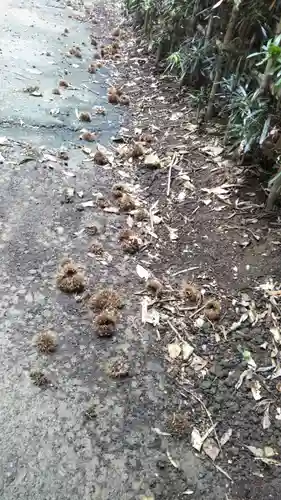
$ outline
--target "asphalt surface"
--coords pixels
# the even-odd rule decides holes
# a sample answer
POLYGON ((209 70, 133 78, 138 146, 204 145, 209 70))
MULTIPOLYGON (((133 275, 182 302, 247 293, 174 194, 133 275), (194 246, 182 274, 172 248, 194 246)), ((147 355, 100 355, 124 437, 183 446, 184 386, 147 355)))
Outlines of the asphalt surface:
POLYGON ((183 403, 167 379, 163 362, 151 353, 156 337, 152 328, 145 329, 141 324, 139 299, 133 293, 140 284, 136 279, 135 269, 137 258, 125 259, 118 242, 118 232, 124 225, 124 218, 93 208, 81 209, 81 202, 93 200, 96 193, 107 193, 117 174, 94 165, 80 148, 79 133, 81 127, 74 110, 88 110, 97 105, 106 107, 108 112, 105 117, 97 115, 90 128, 99 133, 99 142, 107 145, 120 126, 123 111, 106 103, 106 88, 113 75, 104 67, 93 77, 86 72, 94 50, 89 41, 90 25, 69 15, 80 14, 58 1, 48 0, 31 1, 1 0, 1 76, 0 149, 1 153, 0 204, 1 339, 0 386, 1 407, 0 412, 0 497, 4 500, 109 500, 113 498, 123 500, 141 499, 143 495, 158 499, 193 498, 224 499, 228 481, 214 471, 214 467, 193 454, 188 440, 174 440, 158 434, 153 428, 163 429, 167 417, 178 410, 183 403), (103 286, 115 286, 125 298, 125 305, 116 335, 113 339, 97 339, 86 309, 76 298, 64 295, 56 289, 55 278, 58 265, 63 256, 70 256, 84 267, 90 290, 103 286), (45 329, 53 329, 58 335, 59 343, 56 353, 46 356, 38 354, 32 343, 33 335, 45 329), (129 379, 119 382, 109 377, 106 370, 108 361, 119 356, 127 358, 131 366, 129 379), (99 240, 105 247, 109 259, 96 259, 88 253, 90 238, 84 229, 88 223, 95 223, 99 230, 99 240), (46 389, 35 387, 28 374, 33 369, 44 370, 51 383, 46 389), (67 149, 70 161, 42 161, 43 154, 56 154, 58 148, 67 149), (51 94, 62 77, 73 85, 59 96, 51 94), (70 58, 65 54, 74 45, 80 45, 83 59, 70 58), (74 188, 83 198, 75 194, 70 204, 65 201, 66 188, 74 188), (23 90, 30 86, 38 86, 41 96, 33 96, 23 90), (96 416, 93 420, 85 419, 85 411, 93 404, 96 416), (168 456, 173 458, 178 467, 172 464, 168 456), (65 37, 65 27, 70 31, 65 37))

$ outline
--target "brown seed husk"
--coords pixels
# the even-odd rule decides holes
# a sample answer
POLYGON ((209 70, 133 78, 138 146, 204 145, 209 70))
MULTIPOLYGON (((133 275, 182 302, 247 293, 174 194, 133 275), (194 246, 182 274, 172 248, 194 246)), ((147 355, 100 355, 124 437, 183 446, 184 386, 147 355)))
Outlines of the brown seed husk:
POLYGON ((108 102, 112 104, 118 104, 119 102, 119 98, 117 94, 118 93, 108 93, 108 102))
POLYGON ((120 105, 124 105, 128 106, 130 103, 130 98, 126 95, 121 95, 119 98, 119 103, 120 105))
POLYGON ((67 88, 69 87, 69 83, 65 80, 60 80, 59 83, 59 87, 67 88))
POLYGON ((87 122, 91 122, 91 116, 89 112, 83 112, 79 113, 79 120, 82 121, 87 122))
POLYGON ((129 254, 133 254, 137 253, 140 249, 140 245, 138 239, 136 238, 132 238, 128 240, 124 240, 122 244, 122 248, 124 252, 129 254))
POLYGON ((221 306, 220 302, 214 299, 212 299, 206 303, 206 306, 204 310, 205 317, 211 321, 214 321, 219 319, 221 315, 221 306))
POLYGON ((135 143, 132 149, 131 154, 132 158, 138 158, 142 156, 144 156, 145 152, 144 148, 141 143, 137 142, 138 143, 135 143))
POLYGON ((112 32, 112 36, 115 37, 119 37, 121 32, 119 27, 116 27, 112 32))
POLYGON ((146 290, 150 292, 157 296, 159 296, 161 295, 163 291, 163 287, 160 281, 154 278, 149 278, 146 283, 146 290))
POLYGON ((78 293, 84 290, 85 286, 85 278, 83 273, 79 271, 78 266, 71 261, 64 264, 60 269, 57 275, 56 283, 58 288, 62 291, 66 293, 78 293))
POLYGON ((40 353, 52 353, 56 350, 57 346, 57 337, 55 333, 51 331, 44 331, 37 334, 33 337, 33 343, 37 348, 40 353))
POLYGON ((106 310, 102 312, 96 317, 95 324, 97 335, 101 337, 109 337, 113 335, 115 331, 116 327, 116 315, 115 311, 106 311, 106 310))
POLYGON ((143 208, 140 208, 135 211, 133 215, 137 222, 138 221, 142 221, 148 218, 148 211, 143 208))
POLYGON ((94 161, 99 165, 103 166, 107 164, 108 163, 108 159, 107 159, 106 155, 99 150, 97 150, 94 155, 94 161))
POLYGON ((102 255, 104 252, 103 248, 101 244, 97 242, 92 242, 89 247, 89 252, 94 254, 97 255, 102 255))
POLYGON ((125 193, 123 193, 121 197, 119 197, 117 201, 120 208, 120 210, 127 212, 135 209, 136 207, 135 201, 133 199, 129 194, 125 193))
POLYGON ((88 67, 88 71, 90 74, 94 74, 96 71, 96 65, 93 63, 91 63, 88 67))
POLYGON ((112 289, 103 289, 98 292, 90 297, 88 303, 88 307, 96 311, 110 310, 114 310, 122 307, 122 302, 119 294, 112 289))
POLYGON ((112 188, 112 193, 115 198, 120 198, 126 191, 126 186, 125 186, 122 184, 115 184, 112 188))
POLYGON ((199 290, 193 285, 189 283, 184 282, 182 286, 182 295, 183 299, 187 300, 191 302, 197 302, 200 300, 201 296, 201 294, 199 290))
POLYGON ((135 233, 130 229, 126 229, 122 231, 121 232, 119 236, 119 241, 121 241, 133 239, 137 237, 135 233))

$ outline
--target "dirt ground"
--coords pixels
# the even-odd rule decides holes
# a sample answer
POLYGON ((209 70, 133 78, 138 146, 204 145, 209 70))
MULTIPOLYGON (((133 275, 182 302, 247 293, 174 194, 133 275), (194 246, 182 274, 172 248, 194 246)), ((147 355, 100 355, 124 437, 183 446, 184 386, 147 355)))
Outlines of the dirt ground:
POLYGON ((278 212, 266 216, 263 205, 265 196, 253 169, 242 167, 223 157, 220 139, 223 131, 217 124, 204 131, 196 125, 188 91, 181 91, 172 79, 157 73, 144 45, 136 40, 130 24, 122 19, 119 6, 48 0, 5 0, 1 20, 1 47, 2 69, 0 143, 1 179, 0 185, 1 347, 1 378, 0 447, 2 468, 0 491, 4 500, 25 499, 146 500, 203 499, 210 500, 279 499, 280 425, 281 419, 279 349, 280 220, 278 212), (121 302, 119 309, 112 299, 105 306, 90 297, 103 289, 114 289, 121 302), (67 276, 67 283, 85 282, 66 294, 61 275, 70 259, 76 264, 67 276), (103 318, 114 322, 100 326, 103 318))

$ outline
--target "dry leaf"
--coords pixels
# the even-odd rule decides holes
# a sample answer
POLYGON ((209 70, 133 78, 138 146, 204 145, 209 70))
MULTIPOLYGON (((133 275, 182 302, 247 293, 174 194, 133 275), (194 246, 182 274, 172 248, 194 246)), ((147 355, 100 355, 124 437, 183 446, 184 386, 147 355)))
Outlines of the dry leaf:
POLYGON ((194 347, 189 344, 190 343, 185 342, 182 344, 182 348, 183 360, 188 360, 193 353, 194 351, 194 347))
POLYGON ((179 465, 171 456, 168 449, 167 450, 167 456, 170 462, 174 467, 178 469, 179 467, 179 465))
POLYGON ((85 201, 87 202, 83 202, 82 201, 81 206, 84 208, 94 207, 94 201, 85 201))
POLYGON ((136 270, 136 271, 139 277, 142 279, 148 280, 151 276, 151 275, 150 271, 147 270, 142 266, 138 264, 137 263, 136 270))
POLYGON ((145 165, 152 168, 156 168, 161 166, 161 163, 159 158, 157 154, 153 153, 146 155, 144 159, 144 165, 145 165))
POLYGON ((161 431, 159 428, 155 427, 152 428, 152 429, 156 434, 164 436, 169 436, 172 434, 165 432, 161 431))
POLYGON ((207 361, 206 361, 202 358, 201 357, 194 354, 191 362, 190 365, 194 370, 196 372, 200 371, 206 367, 207 363, 207 361))
POLYGON ((108 207, 106 207, 102 210, 105 212, 109 213, 113 213, 118 214, 119 212, 119 208, 112 206, 108 207))
POLYGON ((269 414, 270 406, 269 404, 265 410, 263 417, 262 425, 263 429, 267 430, 266 429, 270 428, 271 423, 269 414))
POLYGON ((159 323, 160 319, 160 315, 158 311, 156 309, 152 308, 148 311, 148 307, 150 303, 150 299, 148 297, 144 297, 144 298, 141 304, 141 309, 142 313, 141 315, 143 324, 144 323, 148 323, 154 325, 152 326, 157 326, 159 323))
POLYGON ((261 390, 261 385, 259 381, 257 380, 256 380, 251 383, 251 388, 252 394, 256 402, 262 399, 261 390))
POLYGON ((194 448, 198 451, 200 452, 203 444, 201 436, 197 428, 193 428, 191 435, 191 443, 193 447, 194 448))
POLYGON ((232 435, 232 431, 233 432, 231 428, 229 428, 222 436, 220 440, 220 443, 221 447, 223 446, 228 442, 232 435))
POLYGON ((168 344, 167 349, 168 347, 168 352, 171 359, 175 359, 180 355, 181 351, 181 347, 180 345, 176 343, 171 343, 173 344, 168 344))
POLYGON ((220 450, 216 443, 214 439, 210 438, 207 438, 203 444, 203 449, 206 455, 213 461, 215 461, 218 456, 220 452, 220 450))

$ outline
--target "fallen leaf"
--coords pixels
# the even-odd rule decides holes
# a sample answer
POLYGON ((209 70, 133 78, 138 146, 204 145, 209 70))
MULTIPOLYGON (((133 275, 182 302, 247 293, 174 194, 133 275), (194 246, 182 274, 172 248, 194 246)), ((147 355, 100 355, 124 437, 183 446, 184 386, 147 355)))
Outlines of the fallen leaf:
POLYGON ((269 404, 265 410, 263 417, 262 426, 264 430, 269 429, 271 424, 270 418, 269 414, 270 406, 269 404))
POLYGON ((270 327, 270 331, 272 334, 274 339, 277 344, 280 344, 281 337, 280 334, 280 329, 276 327, 272 327, 271 329, 270 327))
POLYGON ((173 344, 168 344, 167 348, 168 350, 169 355, 171 359, 175 359, 180 355, 181 351, 181 347, 180 345, 176 343, 171 343, 173 344))
POLYGON ((207 363, 207 361, 202 358, 201 357, 194 354, 193 355, 192 360, 190 364, 191 368, 193 368, 195 372, 196 372, 200 371, 206 367, 207 363))
POLYGON ((136 271, 139 277, 142 279, 148 280, 151 276, 151 275, 150 271, 147 270, 142 266, 138 264, 137 263, 136 270, 136 271))
POLYGON ((155 153, 151 153, 147 155, 146 155, 144 159, 144 165, 148 166, 146 167, 156 168, 161 166, 161 163, 159 158, 157 154, 155 153))
POLYGON ((210 438, 207 438, 203 444, 203 449, 206 455, 213 461, 215 461, 218 456, 220 452, 220 450, 216 443, 214 439, 210 438))
POLYGON ((231 428, 229 428, 222 436, 220 439, 220 443, 221 447, 225 445, 228 442, 232 435, 232 431, 233 432, 231 428))
POLYGON ((169 436, 172 434, 165 432, 161 431, 159 428, 155 427, 152 428, 152 429, 156 434, 164 436, 169 436))
POLYGON ((176 241, 178 238, 178 229, 174 228, 171 228, 167 226, 167 227, 169 231, 169 236, 171 241, 176 241))
POLYGON ((119 208, 112 206, 108 207, 106 207, 102 210, 105 212, 109 213, 113 213, 118 214, 119 212, 119 208))
POLYGON ((262 399, 261 390, 261 385, 259 381, 257 380, 256 380, 251 383, 251 391, 253 396, 255 400, 256 401, 260 401, 258 400, 262 399))
POLYGON ((214 157, 219 156, 223 151, 223 147, 219 146, 218 146, 209 145, 202 148, 201 147, 201 151, 206 153, 208 155, 214 157))
POLYGON ((81 205, 83 208, 87 208, 94 207, 94 201, 90 200, 91 201, 82 202, 81 205))
POLYGON ((183 360, 188 360, 193 353, 194 351, 194 347, 188 343, 186 342, 185 341, 182 345, 182 348, 183 360))
POLYGON ((150 303, 150 299, 148 297, 144 297, 144 298, 141 304, 141 312, 142 322, 151 324, 156 327, 159 323, 160 319, 160 315, 158 311, 156 309, 152 308, 148 310, 148 307, 150 303))
POLYGON ((167 450, 167 456, 170 462, 174 467, 178 469, 179 468, 179 464, 172 458, 168 449, 167 450))
POLYGON ((198 451, 200 452, 203 444, 202 439, 200 433, 197 428, 193 428, 191 435, 191 443, 193 447, 194 448, 198 451))

